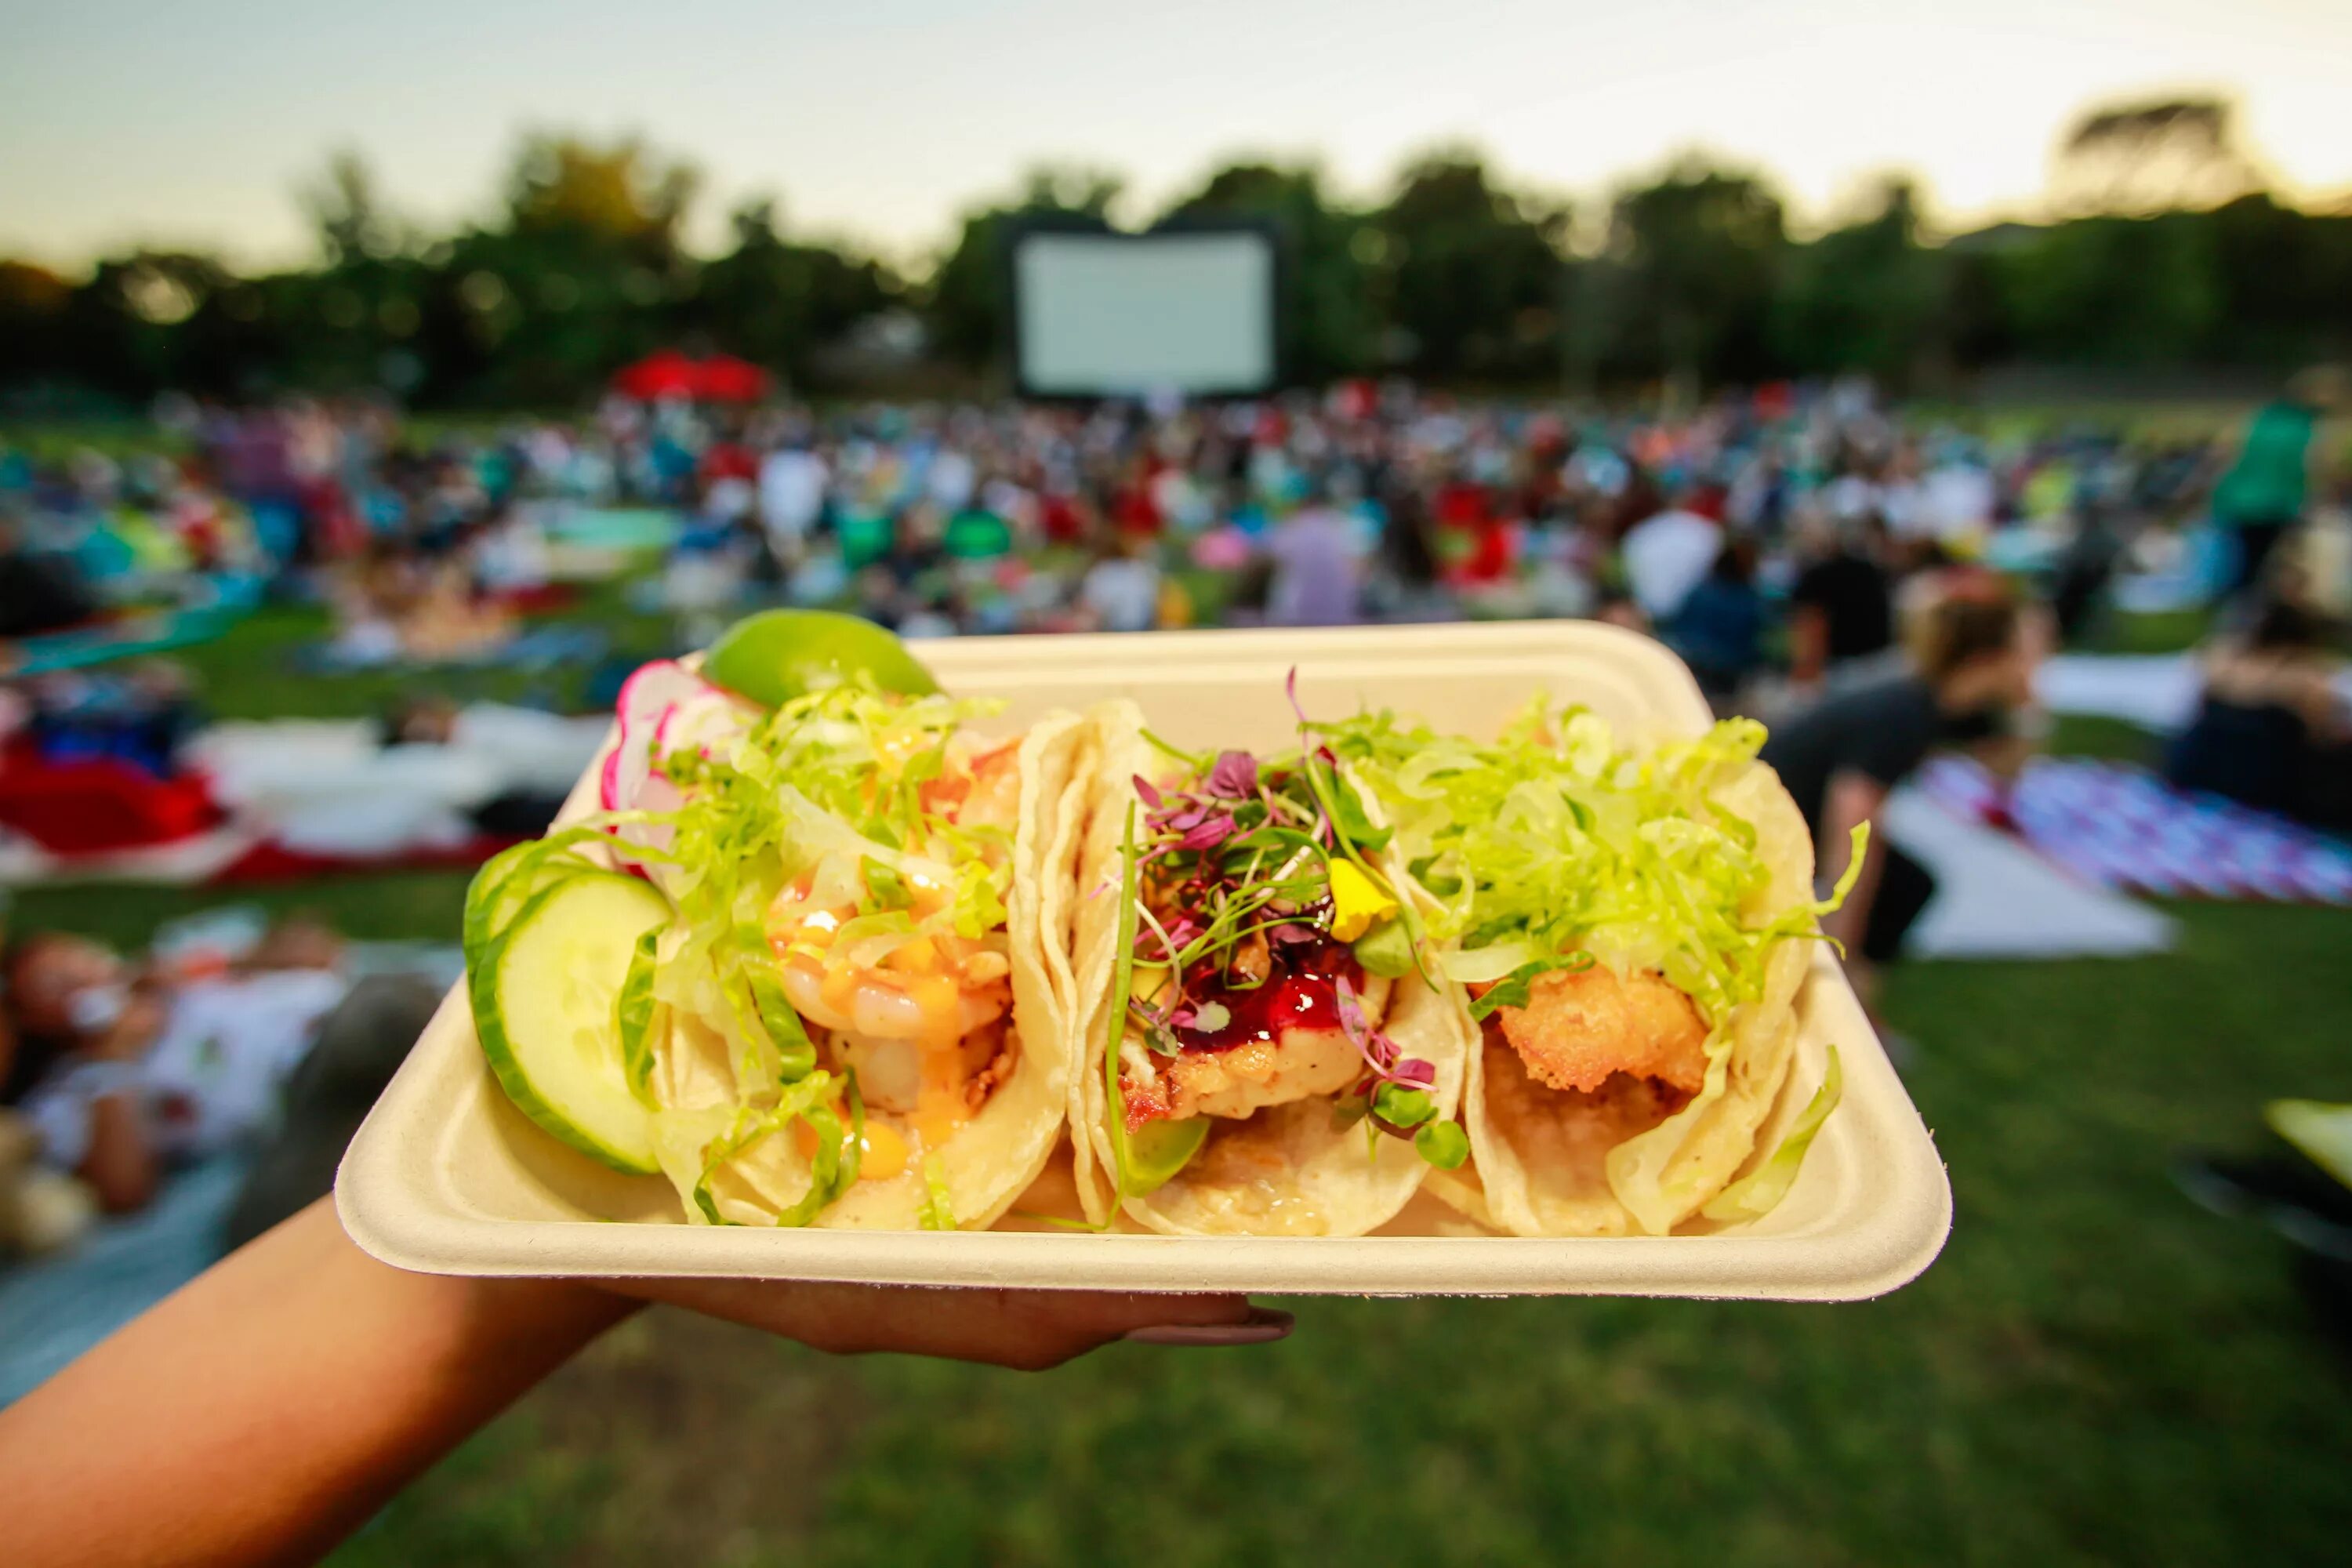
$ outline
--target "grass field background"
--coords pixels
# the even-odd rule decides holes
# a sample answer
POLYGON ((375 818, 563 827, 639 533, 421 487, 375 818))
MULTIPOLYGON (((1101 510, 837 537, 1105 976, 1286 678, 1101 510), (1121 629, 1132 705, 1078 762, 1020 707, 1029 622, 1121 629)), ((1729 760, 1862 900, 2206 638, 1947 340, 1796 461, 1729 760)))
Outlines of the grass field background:
MULTIPOLYGON (((2352 1532, 2352 1380, 2292 1287, 2282 1246, 2192 1209, 2165 1175, 2177 1149, 2258 1147, 2260 1102, 2282 1093, 2352 1100, 2352 912, 2184 904, 2178 952, 2123 962, 1904 964, 1890 975, 1885 1012, 1913 1047, 1904 1073, 1950 1168, 1958 1216, 1946 1255, 1920 1282, 1885 1300, 1844 1308, 1624 1300, 1289 1300, 1299 1326, 1283 1345, 1226 1352, 1123 1346, 1036 1377, 888 1357, 845 1362, 667 1310, 625 1324, 429 1474, 341 1552, 338 1563, 1147 1563, 1158 1568, 1250 1562, 1706 1563, 2317 1563, 2341 1561, 2352 1532)), ((262 618, 194 657, 219 707, 236 713, 359 711, 387 695, 362 680, 278 681, 310 623, 289 612, 262 618)), ((268 892, 264 902, 319 910, 358 936, 456 938, 462 874, 365 878, 268 892)), ((54 889, 20 897, 16 922, 92 930, 125 943, 217 896, 180 890, 54 889)), ((2114 755, 2146 744, 2122 726, 2066 724, 2062 747, 2114 755)), ((2182 628, 2136 627, 2128 647, 2176 642, 2182 628)))

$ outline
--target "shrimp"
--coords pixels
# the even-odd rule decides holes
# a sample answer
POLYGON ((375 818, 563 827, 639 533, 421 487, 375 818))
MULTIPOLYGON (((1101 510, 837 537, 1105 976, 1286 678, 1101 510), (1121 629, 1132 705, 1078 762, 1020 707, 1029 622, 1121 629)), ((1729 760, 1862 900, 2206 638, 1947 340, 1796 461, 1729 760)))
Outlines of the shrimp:
POLYGON ((961 985, 946 974, 908 974, 888 970, 823 966, 805 954, 794 954, 783 963, 780 978, 787 998, 804 1019, 831 1030, 877 1039, 913 1040, 958 1039, 1003 1016, 1010 1005, 1010 983, 1001 976, 975 985, 961 985))
POLYGON ((1556 970, 1540 974, 1530 984, 1528 1005, 1496 1009, 1502 1032, 1534 1079, 1557 1089, 1592 1092, 1620 1072, 1634 1079, 1654 1079, 1686 1094, 1696 1094, 1705 1079, 1706 1027, 1691 998, 1652 972, 1622 976, 1597 963, 1580 971, 1556 970))
POLYGON ((925 809, 947 816, 961 827, 993 826, 1012 831, 1017 821, 1020 795, 1019 743, 1009 742, 975 754, 966 755, 959 750, 950 752, 946 773, 923 786, 921 798, 925 809))

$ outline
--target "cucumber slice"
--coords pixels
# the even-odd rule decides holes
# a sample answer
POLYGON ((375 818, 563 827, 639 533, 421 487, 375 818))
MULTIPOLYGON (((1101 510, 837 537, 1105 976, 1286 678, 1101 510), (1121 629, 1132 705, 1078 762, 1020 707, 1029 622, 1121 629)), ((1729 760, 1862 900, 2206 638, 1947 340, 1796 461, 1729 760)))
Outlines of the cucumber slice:
POLYGON ((624 1058, 618 1006, 640 937, 669 918, 667 901, 647 884, 627 876, 583 868, 536 890, 476 963, 470 984, 477 1029, 485 1055, 506 1093, 527 1116, 558 1139, 616 1169, 648 1173, 657 1171, 651 1110, 633 1093, 624 1058))
POLYGON ((533 896, 557 881, 596 868, 563 848, 543 840, 530 840, 509 847, 484 864, 469 885, 464 909, 462 941, 469 963, 481 964, 493 944, 533 896))

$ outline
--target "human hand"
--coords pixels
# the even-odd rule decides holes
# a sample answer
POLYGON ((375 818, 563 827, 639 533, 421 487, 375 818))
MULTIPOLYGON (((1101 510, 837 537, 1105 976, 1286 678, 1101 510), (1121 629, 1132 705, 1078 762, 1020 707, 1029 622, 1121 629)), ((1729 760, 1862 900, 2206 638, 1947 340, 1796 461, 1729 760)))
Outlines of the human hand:
POLYGON ((1244 1296, 937 1288, 733 1279, 640 1279, 602 1281, 603 1289, 633 1300, 667 1303, 772 1332, 835 1355, 895 1352, 1029 1370, 1048 1369, 1118 1339, 1168 1345, 1224 1346, 1268 1342, 1287 1336, 1293 1321, 1286 1312, 1254 1308, 1244 1296))

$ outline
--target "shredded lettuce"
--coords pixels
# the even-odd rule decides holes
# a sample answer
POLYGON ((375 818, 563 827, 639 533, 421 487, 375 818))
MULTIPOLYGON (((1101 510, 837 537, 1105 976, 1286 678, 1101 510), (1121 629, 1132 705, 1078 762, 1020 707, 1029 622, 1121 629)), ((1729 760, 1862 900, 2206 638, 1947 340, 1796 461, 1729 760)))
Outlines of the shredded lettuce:
POLYGON ((1703 1207, 1703 1215, 1713 1220, 1733 1222, 1759 1219, 1775 1208, 1796 1181, 1811 1142, 1842 1098, 1842 1066, 1835 1046, 1830 1047, 1823 1080, 1777 1149, 1749 1174, 1730 1185, 1703 1207))
POLYGON ((957 1229, 959 1223, 952 1205, 951 1194, 943 1162, 936 1152, 926 1156, 922 1166, 926 1193, 920 1214, 920 1224, 925 1230, 950 1231, 957 1229))
MULTIPOLYGON (((1773 878, 1754 824, 1718 805, 1716 793, 1754 763, 1766 734, 1752 720, 1722 721, 1700 737, 1641 751, 1624 747, 1601 718, 1574 706, 1556 710, 1540 696, 1519 711, 1491 744, 1440 734, 1382 711, 1318 728, 1337 755, 1367 782, 1396 831, 1393 849, 1435 901, 1430 931, 1451 947, 1438 961, 1448 980, 1478 989, 1473 1016, 1529 1002, 1531 983, 1547 972, 1601 963, 1620 973, 1655 972, 1693 999, 1709 1027, 1700 1092, 1666 1121, 1616 1145, 1606 1158, 1610 1188, 1646 1231, 1667 1231, 1705 1195, 1675 1161, 1700 1119, 1727 1090, 1738 1010, 1762 1000, 1771 951, 1782 941, 1817 936, 1816 919, 1839 906, 1859 871, 1866 829, 1857 828, 1850 864, 1829 900, 1802 900, 1767 918, 1752 914, 1773 878)), ((1835 1073, 1786 1143, 1750 1178, 1714 1200, 1726 1213, 1753 1218, 1784 1194, 1811 1137, 1836 1102, 1835 1073)))
POLYGON ((854 910, 832 936, 835 952, 869 964, 918 936, 983 936, 1003 925, 1011 877, 1010 835, 1003 827, 959 825, 926 804, 926 787, 947 773, 956 733, 1002 705, 936 696, 905 700, 851 684, 794 699, 732 732, 712 732, 656 760, 685 797, 675 809, 641 816, 673 831, 659 876, 677 911, 659 943, 647 998, 688 1010, 728 1040, 734 1063, 734 1109, 704 1145, 690 1196, 706 1218, 720 1218, 711 1183, 728 1163, 797 1121, 814 1132, 809 1188, 777 1220, 785 1226, 808 1224, 856 1179, 865 1110, 855 1084, 819 1068, 814 1046, 784 990, 767 930, 770 908, 786 889, 808 906, 854 910))
POLYGON ((1754 761, 1764 731, 1750 721, 1724 721, 1701 737, 1639 752, 1622 748, 1605 721, 1574 707, 1554 713, 1540 697, 1515 718, 1494 744, 1439 734, 1382 712, 1319 727, 1333 749, 1370 783, 1396 831, 1395 850, 1439 901, 1431 932, 1455 947, 1440 960, 1446 977, 1466 984, 1524 982, 1586 953, 1619 971, 1654 970, 1694 998, 1712 1024, 1762 991, 1766 949, 1794 928, 1783 921, 1752 927, 1742 915, 1770 880, 1750 825, 1715 806, 1710 794, 1754 761))
POLYGON ((646 931, 637 941, 615 1005, 616 1029, 625 1072, 633 1095, 650 1108, 656 1104, 649 1082, 654 1064, 651 1027, 655 1006, 654 985, 659 928, 646 931))

